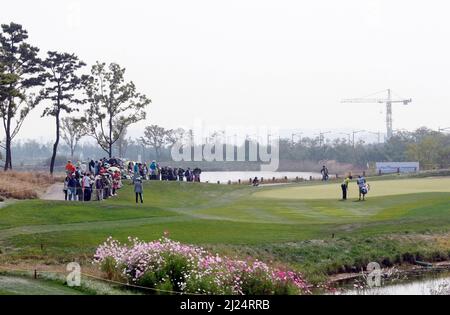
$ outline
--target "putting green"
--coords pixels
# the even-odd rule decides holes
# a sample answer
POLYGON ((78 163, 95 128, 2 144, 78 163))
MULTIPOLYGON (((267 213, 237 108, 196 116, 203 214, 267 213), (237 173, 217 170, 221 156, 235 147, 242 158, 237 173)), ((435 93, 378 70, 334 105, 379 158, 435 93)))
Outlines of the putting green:
MULTIPOLYGON (((450 192, 450 178, 430 178, 410 179, 388 180, 382 180, 372 181, 368 180, 370 187, 368 198, 373 197, 398 195, 433 192, 450 192)), ((253 196, 259 198, 292 199, 332 199, 341 198, 341 192, 340 183, 325 183, 316 185, 308 186, 282 187, 282 186, 269 190, 255 192, 253 196)), ((358 189, 355 178, 349 185, 349 198, 358 198, 358 189)))

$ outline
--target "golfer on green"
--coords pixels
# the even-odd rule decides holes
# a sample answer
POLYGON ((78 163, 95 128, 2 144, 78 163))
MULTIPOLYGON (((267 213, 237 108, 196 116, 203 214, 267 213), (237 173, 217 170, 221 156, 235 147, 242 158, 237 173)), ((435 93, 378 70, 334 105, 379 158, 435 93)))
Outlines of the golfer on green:
POLYGON ((347 195, 348 191, 349 183, 352 179, 352 176, 349 176, 345 178, 341 185, 342 193, 342 200, 347 200, 347 195))

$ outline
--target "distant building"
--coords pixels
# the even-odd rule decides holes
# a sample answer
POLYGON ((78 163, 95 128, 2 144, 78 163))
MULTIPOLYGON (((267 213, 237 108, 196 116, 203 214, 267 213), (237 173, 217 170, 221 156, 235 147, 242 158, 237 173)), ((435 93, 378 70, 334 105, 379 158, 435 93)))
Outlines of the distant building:
POLYGON ((377 162, 376 165, 376 169, 377 173, 381 174, 400 173, 416 173, 420 171, 420 167, 419 162, 377 162))

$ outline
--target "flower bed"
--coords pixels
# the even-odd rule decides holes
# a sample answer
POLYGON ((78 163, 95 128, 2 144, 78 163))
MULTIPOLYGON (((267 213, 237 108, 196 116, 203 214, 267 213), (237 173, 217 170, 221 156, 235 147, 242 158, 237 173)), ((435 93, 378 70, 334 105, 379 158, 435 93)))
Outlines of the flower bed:
POLYGON ((133 284, 157 289, 163 292, 167 291, 196 294, 243 294, 247 295, 296 294, 306 294, 310 293, 308 286, 300 274, 290 270, 272 267, 265 263, 257 260, 239 260, 212 254, 200 247, 191 245, 182 244, 164 237, 159 240, 145 243, 137 239, 129 238, 129 244, 122 244, 111 238, 97 248, 93 263, 99 264, 110 279, 123 280, 133 284))

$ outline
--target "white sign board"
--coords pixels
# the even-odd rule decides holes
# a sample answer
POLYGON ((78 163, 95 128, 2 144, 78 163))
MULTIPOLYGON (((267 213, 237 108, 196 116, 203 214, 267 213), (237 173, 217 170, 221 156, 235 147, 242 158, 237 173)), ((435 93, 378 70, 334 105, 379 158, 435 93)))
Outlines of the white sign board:
POLYGON ((419 162, 377 162, 376 165, 376 169, 377 173, 385 174, 401 172, 399 173, 415 173, 419 172, 420 169, 419 162))

